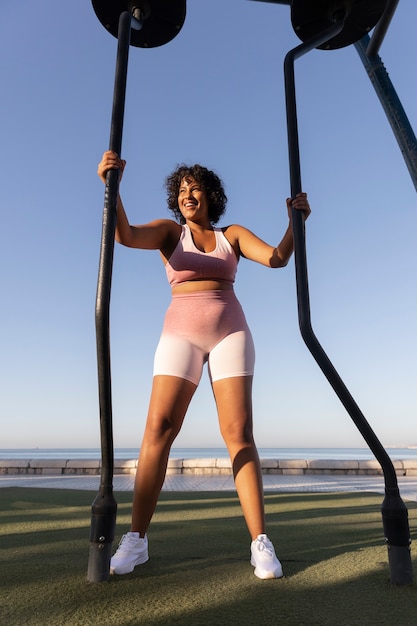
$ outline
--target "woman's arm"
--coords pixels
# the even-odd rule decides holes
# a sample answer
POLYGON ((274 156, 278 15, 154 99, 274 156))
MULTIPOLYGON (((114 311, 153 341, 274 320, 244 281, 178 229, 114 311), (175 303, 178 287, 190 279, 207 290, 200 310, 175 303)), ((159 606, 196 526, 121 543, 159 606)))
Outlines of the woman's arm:
MULTIPOLYGON (((173 221, 166 219, 155 220, 147 224, 141 225, 131 225, 126 215, 120 195, 119 194, 117 205, 117 221, 115 237, 116 241, 128 247, 146 249, 157 249, 161 250, 171 247, 178 237, 181 227, 173 221)), ((109 169, 120 169, 120 180, 121 180, 126 163, 122 160, 114 152, 106 151, 98 167, 98 175, 105 184, 106 180, 106 174, 109 169)))
POLYGON ((294 247, 292 229, 292 208, 302 211, 306 220, 311 212, 307 198, 307 194, 301 193, 293 200, 287 198, 287 207, 290 223, 285 233, 278 246, 274 247, 268 244, 249 230, 239 225, 233 225, 228 228, 225 234, 234 247, 237 248, 241 256, 269 267, 278 268, 286 266, 293 252, 294 247))

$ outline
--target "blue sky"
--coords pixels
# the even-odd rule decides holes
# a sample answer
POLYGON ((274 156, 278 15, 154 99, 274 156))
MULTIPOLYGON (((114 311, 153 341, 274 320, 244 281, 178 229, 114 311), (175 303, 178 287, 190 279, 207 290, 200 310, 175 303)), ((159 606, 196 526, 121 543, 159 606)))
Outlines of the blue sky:
MULTIPOLYGON (((117 41, 100 25, 89 2, 74 0, 58 16, 56 2, 2 2, 0 28, 2 103, 2 182, 1 309, 1 447, 99 447, 99 431, 94 314, 104 188, 96 175, 97 163, 108 146, 117 41)), ((307 249, 313 326, 321 344, 384 445, 415 444, 417 339, 415 325, 417 315, 416 274, 416 191, 381 106, 354 47, 333 51, 314 51, 296 63, 296 74, 303 186, 314 210, 307 226, 307 249)), ((179 162, 199 162, 217 171, 224 181, 230 205, 222 224, 241 223, 272 244, 278 242, 287 224, 285 198, 290 194, 282 69, 285 53, 300 42, 291 27, 289 7, 241 0, 187 0, 187 18, 180 34, 168 45, 150 51, 131 47, 122 155, 128 162, 121 192, 131 221, 136 224, 167 216, 163 180, 179 162)), ((363 440, 302 341, 298 328, 293 259, 286 269, 273 271, 242 259, 235 288, 245 310, 258 349, 254 391, 255 432, 259 446, 363 446, 363 440)), ((158 252, 128 250, 117 245, 115 252, 111 312, 114 441, 117 448, 140 445, 151 385, 153 356, 170 293, 158 252)), ((417 6, 413 0, 401 0, 380 53, 414 129, 417 125, 415 74, 417 6)), ((177 446, 216 446, 222 444, 206 373, 189 411, 177 446)))

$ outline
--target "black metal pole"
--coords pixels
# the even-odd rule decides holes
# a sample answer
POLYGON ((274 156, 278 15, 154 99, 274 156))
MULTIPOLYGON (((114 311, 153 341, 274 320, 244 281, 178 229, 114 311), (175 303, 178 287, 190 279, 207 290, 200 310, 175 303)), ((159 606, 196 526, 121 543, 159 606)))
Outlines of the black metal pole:
MULTIPOLYGON (((384 532, 388 548, 391 579, 392 584, 408 584, 412 582, 412 570, 410 550, 410 537, 407 509, 400 497, 395 469, 390 458, 368 423, 317 339, 311 325, 304 220, 300 211, 293 210, 292 215, 295 257, 299 324, 302 337, 313 356, 380 464, 384 475, 386 495, 382 507, 382 513, 384 532)), ((343 19, 319 35, 293 49, 286 55, 284 67, 291 190, 291 197, 295 197, 302 190, 295 91, 294 64, 295 60, 338 34, 343 29, 343 19)))
POLYGON ((372 40, 367 34, 361 39, 355 43, 355 47, 369 77, 388 119, 401 151, 416 190, 417 190, 417 139, 403 107, 381 58, 377 53, 370 55, 370 44, 372 40))
MULTIPOLYGON (((119 170, 109 170, 106 180, 102 227, 102 231, 95 313, 100 417, 101 455, 101 478, 99 492, 92 505, 92 512, 90 532, 90 547, 87 577, 90 582, 100 582, 109 580, 111 551, 115 533, 117 506, 113 493, 113 475, 114 463, 110 350, 109 325, 110 300, 114 249, 114 240, 117 218, 117 203, 119 183, 119 170)), ((125 11, 119 17, 118 43, 109 149, 120 155, 121 151, 126 87, 128 60, 132 22, 139 29, 140 23, 132 17, 131 12, 125 11)))

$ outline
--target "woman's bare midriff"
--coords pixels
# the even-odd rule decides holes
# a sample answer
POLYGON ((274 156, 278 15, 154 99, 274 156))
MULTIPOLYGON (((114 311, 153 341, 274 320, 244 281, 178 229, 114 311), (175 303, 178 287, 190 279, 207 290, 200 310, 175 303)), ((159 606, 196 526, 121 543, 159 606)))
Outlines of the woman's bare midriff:
POLYGON ((195 292, 195 291, 224 290, 233 290, 233 285, 229 282, 218 280, 194 280, 185 282, 172 288, 172 295, 195 292))

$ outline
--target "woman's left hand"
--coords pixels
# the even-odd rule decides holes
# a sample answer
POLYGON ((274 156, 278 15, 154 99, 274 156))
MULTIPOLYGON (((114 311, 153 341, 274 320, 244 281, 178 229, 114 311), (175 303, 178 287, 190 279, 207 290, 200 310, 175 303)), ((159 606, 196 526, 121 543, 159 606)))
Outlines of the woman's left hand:
POLYGON ((286 201, 289 218, 291 219, 292 211, 293 208, 302 211, 304 215, 304 221, 308 218, 311 212, 311 209, 307 198, 307 194, 303 192, 298 193, 294 199, 289 198, 288 197, 286 201))

